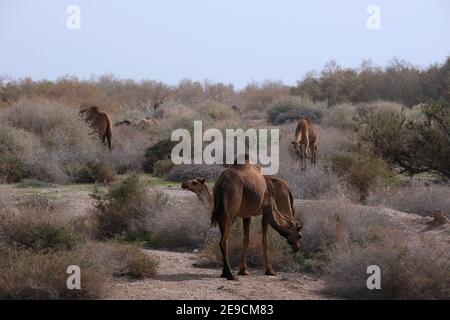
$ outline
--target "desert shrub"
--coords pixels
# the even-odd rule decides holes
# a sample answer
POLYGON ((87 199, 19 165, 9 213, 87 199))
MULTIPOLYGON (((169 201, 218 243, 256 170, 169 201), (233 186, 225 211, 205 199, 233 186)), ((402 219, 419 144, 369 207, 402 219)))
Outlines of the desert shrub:
POLYGON ((8 183, 17 182, 24 178, 28 176, 28 169, 26 165, 20 157, 20 145, 17 140, 14 134, 14 129, 1 125, 0 126, 0 181, 8 183))
POLYGON ((85 163, 95 160, 102 160, 106 158, 98 138, 89 126, 79 115, 77 110, 60 103, 41 99, 29 99, 27 100, 20 100, 12 106, 3 110, 0 114, 0 121, 17 130, 26 134, 28 142, 34 144, 26 154, 22 154, 20 159, 25 163, 32 177, 39 180, 51 182, 70 182, 69 169, 70 165, 85 163))
POLYGON ((113 135, 114 147, 111 152, 111 161, 118 173, 122 174, 127 172, 136 171, 141 171, 145 157, 145 151, 154 143, 153 139, 153 135, 149 135, 147 131, 131 126, 118 126, 113 129, 114 130, 113 135))
POLYGON ((234 111, 230 108, 232 107, 227 105, 213 101, 208 100, 200 104, 197 108, 198 112, 201 114, 205 114, 212 118, 214 120, 221 120, 233 118, 235 116, 234 111))
POLYGON ((105 163, 99 162, 92 162, 94 161, 81 165, 77 166, 72 172, 74 182, 81 183, 108 183, 114 181, 116 178, 116 174, 114 169, 109 165, 105 163))
POLYGON ((145 244, 150 247, 177 250, 188 250, 197 249, 202 247, 210 229, 210 215, 204 203, 200 202, 193 194, 189 198, 181 199, 177 197, 175 201, 169 194, 164 197, 156 193, 151 196, 157 201, 164 201, 155 212, 153 216, 149 218, 149 223, 151 227, 151 239, 143 238, 145 244))
POLYGON ((355 107, 350 104, 341 104, 328 108, 324 113, 321 124, 327 127, 331 127, 345 129, 353 129, 356 124, 354 117, 355 117, 355 107))
POLYGON ((325 291, 341 297, 361 299, 448 299, 450 292, 450 279, 449 275, 450 257, 447 247, 437 239, 420 239, 413 241, 400 232, 387 233, 381 235, 380 239, 363 244, 353 243, 343 243, 336 246, 327 253, 329 261, 327 265, 325 281, 326 285, 325 291), (370 265, 378 265, 381 270, 381 290, 368 290, 366 285, 367 277, 366 269, 370 265))
POLYGON ((445 214, 450 215, 450 199, 448 195, 450 191, 450 186, 443 184, 435 184, 423 185, 416 183, 411 185, 394 188, 384 188, 380 190, 376 190, 370 194, 369 203, 373 205, 380 205, 404 212, 417 214, 424 216, 429 216, 433 214, 435 210, 440 210, 445 214))
POLYGON ((167 159, 165 160, 159 160, 154 164, 154 168, 153 172, 154 176, 161 177, 165 177, 171 170, 174 166, 173 162, 171 160, 167 159))
POLYGON ((172 141, 168 139, 164 139, 159 141, 155 144, 147 149, 145 153, 145 157, 143 165, 144 172, 153 173, 154 169, 155 163, 160 160, 166 160, 170 159, 172 150, 177 143, 172 141))
POLYGON ((353 136, 353 131, 349 130, 330 127, 323 128, 318 126, 317 130, 318 132, 317 141, 318 146, 317 157, 318 161, 328 166, 331 158, 335 155, 350 151, 354 149, 353 136))
POLYGON ((147 221, 148 216, 152 214, 152 204, 147 196, 145 186, 137 174, 131 174, 122 181, 118 182, 110 187, 106 192, 98 189, 91 195, 96 201, 95 205, 94 217, 98 230, 98 236, 101 238, 108 238, 116 236, 124 235, 142 230, 147 230, 148 226, 147 221))
POLYGON ((61 213, 45 210, 45 205, 37 204, 37 207, 29 205, 25 207, 17 214, 12 211, 6 211, 1 214, 0 230, 1 240, 8 245, 21 249, 26 249, 43 252, 74 249, 85 241, 84 236, 76 232, 65 217, 58 215, 61 213))
POLYGON ((350 187, 355 189, 359 194, 359 200, 364 201, 369 194, 371 188, 378 182, 388 183, 393 182, 393 175, 388 165, 383 160, 354 153, 348 153, 346 154, 336 155, 331 158, 331 165, 332 169, 335 173, 344 178, 345 181, 350 187))
POLYGON ((281 83, 280 82, 266 81, 261 84, 253 83, 248 84, 240 93, 241 98, 244 102, 245 108, 247 110, 253 111, 252 114, 255 115, 255 118, 260 118, 263 111, 275 100, 285 96, 289 95, 289 88, 281 83))
POLYGON ((106 275, 92 259, 78 250, 50 252, 46 253, 27 250, 20 250, 4 247, 0 249, 1 258, 0 261, 0 299, 92 299, 99 298, 103 295, 107 279, 106 275), (69 290, 67 287, 67 280, 68 274, 66 273, 67 267, 74 264, 78 265, 82 271, 82 284, 80 290, 69 290))
POLYGON ((191 165, 184 164, 178 165, 173 167, 167 175, 167 179, 170 181, 181 182, 198 177, 202 177, 209 181, 213 181, 219 176, 221 172, 225 170, 225 167, 221 165, 191 165))
POLYGON ((105 273, 117 277, 127 277, 135 279, 139 279, 151 277, 155 275, 158 262, 153 256, 143 251, 140 247, 133 244, 128 244, 115 241, 103 243, 101 242, 92 242, 83 247, 83 251, 90 255, 95 262, 102 267, 105 273))
POLYGON ((322 111, 319 105, 314 104, 313 102, 309 100, 296 97, 287 97, 276 101, 267 109, 268 121, 272 124, 281 124, 288 121, 297 121, 299 118, 304 117, 310 118, 315 124, 321 121, 322 111))
POLYGON ((447 179, 450 175, 447 159, 450 157, 450 120, 450 107, 447 101, 442 100, 428 103, 422 106, 422 110, 425 120, 408 120, 404 112, 394 108, 373 108, 359 113, 359 122, 364 126, 360 134, 360 140, 369 144, 373 153, 385 159, 410 174, 415 174, 423 172, 433 172, 447 179))

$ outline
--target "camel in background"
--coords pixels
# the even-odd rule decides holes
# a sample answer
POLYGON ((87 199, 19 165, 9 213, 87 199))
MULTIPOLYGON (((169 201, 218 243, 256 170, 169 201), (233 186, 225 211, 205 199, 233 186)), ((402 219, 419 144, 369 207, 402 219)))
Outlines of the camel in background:
POLYGON ((140 123, 144 124, 144 125, 152 127, 159 124, 159 121, 154 118, 150 116, 146 116, 148 117, 145 117, 145 119, 141 120, 140 123))
POLYGON ((317 161, 317 134, 315 129, 310 119, 306 118, 301 118, 298 122, 295 134, 295 139, 292 143, 293 147, 296 151, 299 156, 301 163, 302 170, 305 170, 307 165, 308 149, 309 148, 311 152, 311 166, 315 165, 317 161))
POLYGON ((96 130, 98 134, 100 139, 104 143, 107 139, 108 146, 111 151, 112 128, 112 124, 110 118, 106 112, 100 111, 99 107, 95 106, 91 106, 80 111, 80 112, 84 117, 85 121, 90 124, 91 127, 96 130))
POLYGON ((242 112, 240 108, 235 105, 232 105, 232 110, 236 113, 240 115, 242 115, 242 112))
POLYGON ((231 270, 228 258, 228 239, 231 226, 237 217, 243 218, 244 238, 243 245, 244 253, 239 275, 248 275, 246 257, 249 240, 250 221, 252 217, 262 214, 262 234, 263 254, 265 265, 266 275, 275 275, 268 258, 267 247, 267 233, 269 224, 282 236, 287 239, 288 243, 292 246, 294 253, 300 249, 299 242, 301 238, 301 224, 296 221, 294 217, 293 199, 286 184, 283 180, 262 175, 261 170, 257 165, 248 164, 234 165, 222 172, 215 184, 212 198, 209 189, 202 178, 197 178, 184 183, 182 187, 203 195, 198 197, 212 207, 211 224, 219 226, 221 233, 220 247, 223 259, 223 271, 221 276, 230 280, 236 279, 231 270), (209 204, 213 201, 213 207, 209 204))

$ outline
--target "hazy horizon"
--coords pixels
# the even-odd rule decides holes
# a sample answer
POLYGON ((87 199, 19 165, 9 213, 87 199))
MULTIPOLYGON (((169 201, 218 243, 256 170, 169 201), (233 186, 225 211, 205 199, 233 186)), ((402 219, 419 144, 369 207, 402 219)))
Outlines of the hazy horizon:
POLYGON ((375 65, 384 67, 395 57, 423 68, 436 63, 442 63, 450 53, 450 3, 444 0, 422 1, 347 1, 343 3, 330 3, 324 0, 312 2, 287 0, 274 2, 264 1, 219 1, 194 0, 187 2, 179 0, 160 2, 115 2, 78 0, 55 3, 49 0, 37 2, 26 0, 1 0, 0 5, 0 41, 2 48, 0 55, 0 75, 15 79, 30 77, 35 80, 54 80, 68 74, 86 80, 105 74, 112 74, 119 79, 156 80, 172 85, 186 78, 196 81, 208 80, 232 84, 238 89, 249 83, 267 80, 280 81, 288 85, 294 84, 312 70, 320 71, 327 62, 333 60, 343 67, 357 68, 364 59, 371 59, 375 65), (66 25, 69 15, 66 11, 69 5, 78 5, 81 10, 79 30, 70 30, 66 25), (369 5, 377 5, 380 10, 380 29, 372 30, 366 26, 369 5))

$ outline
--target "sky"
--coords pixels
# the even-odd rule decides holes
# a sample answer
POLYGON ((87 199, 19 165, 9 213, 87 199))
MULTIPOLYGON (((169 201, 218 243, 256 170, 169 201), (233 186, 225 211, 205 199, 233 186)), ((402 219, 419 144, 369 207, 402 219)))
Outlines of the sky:
POLYGON ((268 79, 293 84, 302 79, 308 71, 322 69, 325 63, 332 60, 345 67, 358 67, 364 59, 371 59, 376 65, 385 66, 394 56, 421 67, 440 62, 450 55, 450 0, 345 0, 341 1, 323 0, 158 0, 69 0, 0 0, 0 75, 16 79, 25 77, 54 80, 61 76, 73 75, 86 80, 109 72, 118 78, 141 80, 152 79, 174 84, 185 78, 200 81, 207 80, 230 83, 239 88, 250 82, 261 82, 268 79), (80 8, 80 29, 67 28, 67 19, 74 17, 66 10, 72 4, 80 8), (367 19, 379 21, 379 29, 370 29, 367 24, 367 19), (367 11, 370 5, 377 5, 379 16, 367 11))

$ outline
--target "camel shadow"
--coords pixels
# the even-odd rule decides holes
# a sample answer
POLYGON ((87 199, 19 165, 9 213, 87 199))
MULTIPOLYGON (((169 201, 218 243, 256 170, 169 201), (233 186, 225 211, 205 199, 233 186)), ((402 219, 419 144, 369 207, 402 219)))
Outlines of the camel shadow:
POLYGON ((155 275, 153 279, 161 281, 172 282, 177 282, 189 280, 197 280, 214 279, 219 278, 219 273, 218 275, 198 274, 190 274, 184 273, 186 274, 181 274, 161 275, 155 275))

